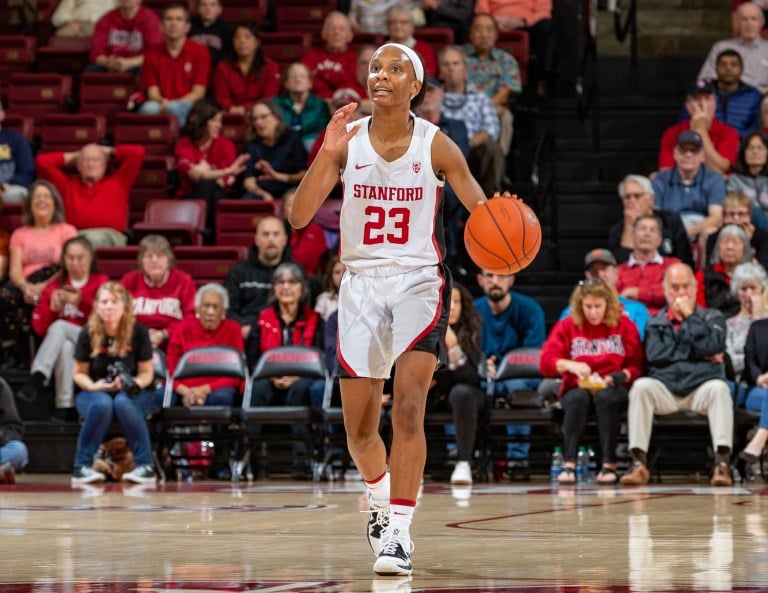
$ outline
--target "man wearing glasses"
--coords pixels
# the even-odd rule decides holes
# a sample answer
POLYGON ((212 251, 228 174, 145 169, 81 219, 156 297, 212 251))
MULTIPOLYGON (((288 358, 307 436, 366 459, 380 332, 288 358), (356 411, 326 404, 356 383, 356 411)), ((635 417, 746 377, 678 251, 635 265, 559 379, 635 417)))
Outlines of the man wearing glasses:
POLYGON ((618 193, 622 201, 623 211, 623 218, 609 229, 608 240, 608 247, 615 257, 618 265, 627 261, 634 247, 632 240, 632 225, 637 218, 642 215, 654 214, 662 221, 662 242, 659 248, 659 252, 662 256, 675 257, 688 264, 694 266, 691 244, 680 215, 675 212, 654 208, 654 192, 651 180, 644 176, 631 174, 625 177, 619 184, 618 193))

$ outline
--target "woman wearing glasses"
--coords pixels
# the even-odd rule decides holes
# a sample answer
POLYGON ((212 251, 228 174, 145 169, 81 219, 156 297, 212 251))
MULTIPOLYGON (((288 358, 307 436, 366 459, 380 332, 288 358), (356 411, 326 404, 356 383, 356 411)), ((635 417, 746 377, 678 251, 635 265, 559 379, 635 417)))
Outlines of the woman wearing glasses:
POLYGON ((564 439, 564 468, 557 478, 561 485, 573 485, 576 481, 576 464, 578 444, 587 422, 588 414, 593 405, 596 413, 602 454, 602 467, 595 480, 598 485, 615 485, 618 481, 616 466, 616 450, 621 414, 627 406, 629 384, 643 373, 643 349, 636 326, 622 311, 615 289, 600 279, 589 279, 579 283, 570 296, 571 313, 554 326, 542 348, 540 367, 543 376, 562 376, 560 400, 564 414, 562 428, 564 439))

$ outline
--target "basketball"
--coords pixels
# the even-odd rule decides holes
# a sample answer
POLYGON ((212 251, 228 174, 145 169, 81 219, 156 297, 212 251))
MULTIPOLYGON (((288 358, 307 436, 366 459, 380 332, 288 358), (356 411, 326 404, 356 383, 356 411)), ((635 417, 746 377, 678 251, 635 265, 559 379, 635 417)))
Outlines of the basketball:
POLYGON ((504 274, 514 274, 525 268, 534 260, 541 246, 542 230, 538 219, 533 210, 517 197, 494 197, 478 205, 470 215, 466 222, 464 233, 465 246, 470 257, 476 265, 493 273, 504 274))

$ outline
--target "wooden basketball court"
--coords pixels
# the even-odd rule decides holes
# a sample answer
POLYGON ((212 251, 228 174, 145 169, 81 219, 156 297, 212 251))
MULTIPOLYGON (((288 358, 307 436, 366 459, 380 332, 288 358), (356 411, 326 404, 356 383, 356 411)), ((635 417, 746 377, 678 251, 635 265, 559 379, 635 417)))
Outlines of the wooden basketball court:
POLYGON ((111 484, 71 488, 68 475, 20 475, 15 486, 0 486, 0 534, 3 544, 0 593, 68 593, 261 592, 531 591, 540 592, 587 591, 768 591, 768 486, 715 489, 695 484, 671 483, 630 490, 587 486, 553 490, 547 482, 482 484, 458 491, 445 484, 425 484, 412 531, 415 544, 413 580, 373 578, 373 556, 364 537, 363 490, 358 482, 299 483, 291 481, 170 483, 151 486, 111 484))

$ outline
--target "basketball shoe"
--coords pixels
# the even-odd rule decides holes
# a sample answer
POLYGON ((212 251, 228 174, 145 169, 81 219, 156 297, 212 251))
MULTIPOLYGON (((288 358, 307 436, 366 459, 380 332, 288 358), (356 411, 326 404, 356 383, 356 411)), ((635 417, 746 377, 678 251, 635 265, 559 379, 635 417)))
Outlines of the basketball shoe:
POLYGON ((382 548, 382 537, 385 530, 389 525, 389 502, 384 503, 373 498, 368 491, 369 516, 366 531, 368 542, 374 554, 378 557, 382 548))
POLYGON ((374 565, 374 572, 381 576, 407 576, 411 574, 412 570, 412 565, 410 556, 414 546, 407 532, 403 532, 395 527, 391 529, 387 529, 382 538, 383 544, 381 551, 374 565))

